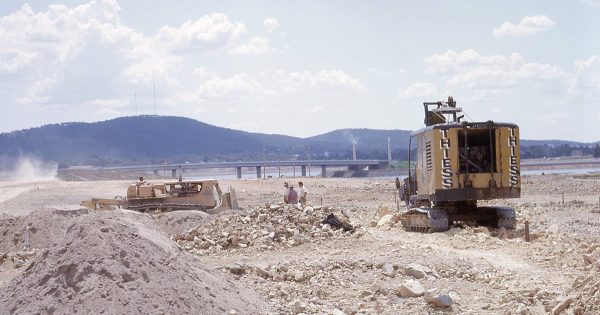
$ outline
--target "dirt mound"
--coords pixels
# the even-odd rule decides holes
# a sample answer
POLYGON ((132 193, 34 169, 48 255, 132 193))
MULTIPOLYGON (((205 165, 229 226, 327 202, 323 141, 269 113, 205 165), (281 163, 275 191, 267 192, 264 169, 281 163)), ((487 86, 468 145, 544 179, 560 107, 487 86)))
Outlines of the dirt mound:
POLYGON ((259 245, 263 249, 273 249, 277 246, 282 247, 288 247, 297 246, 315 240, 348 236, 353 232, 337 229, 328 224, 323 224, 323 220, 330 214, 334 214, 341 223, 348 223, 356 228, 354 235, 360 235, 364 232, 356 223, 351 222, 345 211, 324 206, 312 207, 281 205, 268 205, 245 211, 225 214, 213 218, 205 224, 186 233, 172 236, 183 248, 199 255, 224 249, 245 248, 259 245))
POLYGON ((22 250, 26 244, 30 248, 46 248, 62 238, 65 234, 66 228, 72 224, 73 219, 89 213, 88 209, 70 210, 56 210, 38 210, 26 216, 15 217, 4 214, 0 215, 0 252, 9 252, 22 250))
POLYGON ((56 313, 77 313, 110 314, 119 313, 206 314, 225 313, 235 309, 239 313, 264 313, 263 304, 255 294, 237 287, 221 274, 202 267, 202 262, 182 251, 160 231, 154 223, 127 215, 117 216, 113 213, 95 213, 79 217, 66 231, 65 236, 48 249, 41 251, 25 270, 0 290, 0 308, 11 314, 56 313))
POLYGON ((155 215, 153 217, 155 221, 163 231, 170 235, 175 234, 183 234, 194 228, 196 228, 204 223, 210 215, 201 211, 191 211, 188 210, 184 211, 179 211, 167 212, 155 215))

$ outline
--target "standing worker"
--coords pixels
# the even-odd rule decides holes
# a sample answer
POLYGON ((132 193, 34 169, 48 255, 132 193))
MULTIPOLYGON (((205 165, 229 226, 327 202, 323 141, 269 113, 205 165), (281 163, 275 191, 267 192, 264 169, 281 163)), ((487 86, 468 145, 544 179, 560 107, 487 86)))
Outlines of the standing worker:
POLYGON ((293 185, 290 185, 289 188, 289 192, 287 196, 287 203, 290 204, 297 204, 298 202, 298 194, 294 189, 293 185))
POLYGON ((283 193, 283 199, 284 203, 288 204, 288 196, 290 189, 288 185, 288 182, 284 182, 284 184, 283 184, 285 189, 283 193))
POLYGON ((306 198, 307 192, 304 186, 302 181, 299 181, 298 184, 298 195, 299 203, 303 205, 307 204, 306 203, 306 198))

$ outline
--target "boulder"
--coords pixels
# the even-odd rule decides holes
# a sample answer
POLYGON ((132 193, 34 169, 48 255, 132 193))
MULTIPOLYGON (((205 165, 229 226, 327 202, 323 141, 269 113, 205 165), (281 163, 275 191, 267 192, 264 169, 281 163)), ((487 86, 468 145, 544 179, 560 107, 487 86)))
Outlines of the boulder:
POLYGON ((306 279, 305 274, 303 271, 296 271, 294 275, 294 280, 297 282, 302 282, 306 279))
POLYGON ((373 217, 373 220, 378 221, 383 217, 388 214, 391 214, 391 212, 389 208, 387 207, 382 207, 378 209, 373 217))
POLYGON ((379 227, 383 226, 392 222, 393 216, 392 214, 385 214, 379 221, 378 220, 377 227, 379 227))
POLYGON ((332 315, 346 315, 346 313, 341 310, 340 310, 336 308, 337 309, 333 309, 331 312, 332 315))
POLYGON ((437 307, 451 307, 453 303, 452 298, 447 294, 435 294, 428 292, 425 296, 425 300, 427 303, 437 307))
POLYGON ((424 295, 425 291, 423 287, 418 280, 409 280, 402 283, 398 289, 397 288, 396 294, 402 297, 420 297, 424 295))
POLYGON ((254 269, 256 274, 261 277, 267 279, 271 277, 271 274, 267 271, 264 269, 260 267, 255 267, 254 269))
POLYGON ((382 271, 383 275, 390 277, 394 277, 395 275, 395 271, 393 265, 390 263, 385 263, 382 267, 382 271))
POLYGON ((566 310, 567 310, 573 301, 574 300, 573 297, 569 296, 559 302, 552 310, 551 314, 556 315, 557 315, 566 310))
POLYGON ((232 273, 238 275, 242 275, 245 273, 245 269, 242 263, 236 262, 233 263, 226 268, 232 273))
POLYGON ((405 267, 404 267, 403 271, 405 275, 418 279, 422 279, 422 278, 426 277, 427 273, 426 272, 426 268, 418 264, 417 264, 412 263, 405 267))

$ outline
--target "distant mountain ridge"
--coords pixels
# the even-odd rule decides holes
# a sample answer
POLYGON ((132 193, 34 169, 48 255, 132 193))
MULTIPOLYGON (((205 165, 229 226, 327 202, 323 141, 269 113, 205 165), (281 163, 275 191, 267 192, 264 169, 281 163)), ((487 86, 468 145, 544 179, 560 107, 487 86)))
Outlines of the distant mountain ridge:
POLYGON ((91 123, 70 123, 52 124, 39 127, 0 134, 0 156, 16 157, 21 155, 32 156, 45 160, 59 161, 69 165, 76 164, 108 165, 123 161, 131 163, 154 162, 170 162, 222 160, 232 160, 289 158, 306 159, 309 144, 314 158, 342 158, 351 156, 352 143, 347 136, 358 139, 360 156, 367 151, 370 157, 374 151, 380 151, 381 159, 387 156, 387 136, 392 138, 392 145, 396 152, 406 147, 406 137, 411 131, 392 130, 346 129, 308 138, 271 134, 253 133, 210 125, 190 118, 167 116, 131 116, 91 123))
MULTIPOLYGON (((390 137, 393 157, 402 161, 407 155, 408 141, 411 131, 405 130, 342 129, 307 138, 303 138, 273 134, 253 133, 210 125, 190 118, 167 116, 131 116, 91 123, 74 122, 48 125, 0 134, 0 157, 11 158, 22 156, 30 156, 45 160, 57 161, 67 165, 80 165, 84 164, 99 165, 180 162, 188 161, 195 162, 217 160, 222 161, 276 159, 306 159, 309 144, 312 158, 348 159, 352 157, 352 143, 357 143, 357 154, 359 159, 387 159, 387 142, 390 137)), ((522 147, 559 146, 564 144, 575 146, 588 144, 569 141, 551 140, 522 140, 522 147)))

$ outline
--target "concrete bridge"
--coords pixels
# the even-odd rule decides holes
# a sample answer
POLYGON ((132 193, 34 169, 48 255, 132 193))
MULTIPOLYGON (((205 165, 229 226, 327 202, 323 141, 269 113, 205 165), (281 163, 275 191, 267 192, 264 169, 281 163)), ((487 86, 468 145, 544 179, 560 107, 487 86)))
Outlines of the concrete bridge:
POLYGON ((178 177, 178 171, 181 175, 185 170, 196 169, 235 168, 237 171, 237 178, 242 179, 242 168, 256 168, 256 177, 261 179, 263 167, 286 167, 299 166, 301 170, 301 176, 306 176, 307 167, 321 166, 321 176, 326 177, 327 167, 346 167, 350 170, 362 170, 366 168, 370 170, 383 168, 388 166, 388 160, 295 160, 291 161, 287 161, 260 161, 238 162, 222 162, 200 163, 167 164, 157 165, 143 165, 115 167, 97 168, 100 170, 124 170, 147 171, 153 171, 156 175, 160 171, 171 171, 171 176, 174 178, 178 177))

